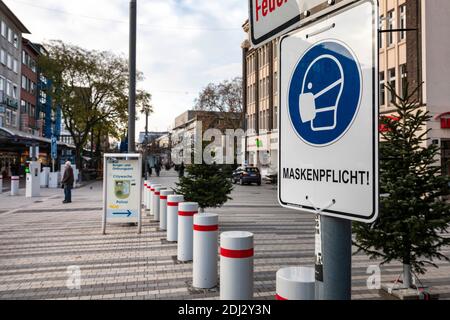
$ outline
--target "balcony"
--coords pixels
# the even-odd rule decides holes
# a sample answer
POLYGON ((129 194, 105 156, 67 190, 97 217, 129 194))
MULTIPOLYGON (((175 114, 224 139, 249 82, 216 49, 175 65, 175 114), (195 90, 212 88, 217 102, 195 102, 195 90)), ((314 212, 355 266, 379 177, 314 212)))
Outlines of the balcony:
POLYGON ((0 106, 7 106, 14 109, 18 109, 19 104, 18 99, 15 99, 11 98, 4 93, 4 91, 0 91, 0 106))

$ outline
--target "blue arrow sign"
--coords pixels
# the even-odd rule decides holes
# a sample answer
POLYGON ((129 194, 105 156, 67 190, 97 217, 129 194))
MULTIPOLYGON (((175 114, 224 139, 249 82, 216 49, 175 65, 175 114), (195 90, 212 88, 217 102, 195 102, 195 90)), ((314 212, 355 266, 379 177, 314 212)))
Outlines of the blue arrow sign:
POLYGON ((115 215, 127 215, 125 216, 129 217, 134 214, 129 210, 126 211, 128 212, 116 212, 112 214, 115 215))

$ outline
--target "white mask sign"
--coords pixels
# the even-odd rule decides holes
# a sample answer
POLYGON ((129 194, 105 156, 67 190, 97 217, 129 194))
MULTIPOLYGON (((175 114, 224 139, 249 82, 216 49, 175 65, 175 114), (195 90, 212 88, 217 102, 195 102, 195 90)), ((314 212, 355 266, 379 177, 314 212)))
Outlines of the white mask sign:
POLYGON ((378 91, 376 74, 378 60, 377 45, 377 5, 371 0, 366 0, 346 7, 337 12, 287 35, 280 40, 280 91, 279 202, 286 207, 316 213, 320 209, 324 215, 364 222, 371 222, 377 219, 378 213, 378 91), (355 30, 354 25, 362 26, 355 30))

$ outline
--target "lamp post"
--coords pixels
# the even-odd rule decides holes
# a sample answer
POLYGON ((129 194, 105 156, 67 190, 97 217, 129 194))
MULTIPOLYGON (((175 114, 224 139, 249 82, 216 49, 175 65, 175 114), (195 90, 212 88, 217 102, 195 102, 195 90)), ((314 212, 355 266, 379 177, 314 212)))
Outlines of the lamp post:
POLYGON ((128 152, 133 154, 136 150, 135 145, 135 132, 136 110, 136 44, 137 22, 137 5, 136 0, 130 0, 130 25, 129 48, 129 113, 129 121, 128 128, 129 126, 128 137, 128 152))

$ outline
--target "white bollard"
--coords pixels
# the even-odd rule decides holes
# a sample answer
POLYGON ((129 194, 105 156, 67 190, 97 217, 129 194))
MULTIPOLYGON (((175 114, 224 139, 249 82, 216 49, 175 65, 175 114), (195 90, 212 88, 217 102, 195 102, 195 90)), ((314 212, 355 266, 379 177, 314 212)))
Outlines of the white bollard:
POLYGON ((20 177, 16 176, 12 176, 11 179, 11 196, 15 196, 19 195, 19 183, 20 177))
POLYGON ((184 202, 184 196, 180 195, 169 195, 167 205, 167 241, 172 242, 178 242, 178 207, 181 202, 184 202))
POLYGON ((191 202, 185 202, 179 204, 178 213, 178 260, 183 262, 193 261, 193 218, 198 212, 198 204, 191 202))
POLYGON ((147 209, 147 196, 146 198, 147 190, 147 182, 149 181, 145 180, 144 182, 143 193, 143 202, 145 210, 147 209))
POLYGON ((159 211, 160 217, 160 230, 166 231, 167 229, 167 203, 168 197, 169 195, 173 195, 174 192, 170 190, 162 190, 160 194, 160 207, 159 211))
POLYGON ((162 186, 159 184, 151 184, 150 187, 150 215, 154 215, 155 210, 154 209, 154 195, 155 187, 157 187, 162 186))
POLYGON ((161 191, 166 189, 166 188, 162 186, 158 186, 154 188, 154 203, 153 201, 154 209, 153 214, 154 218, 154 222, 155 221, 159 222, 160 218, 160 195, 161 191))
POLYGON ((254 238, 253 234, 248 232, 226 232, 221 234, 220 263, 220 300, 253 300, 253 276, 254 238))
POLYGON ((4 193, 3 192, 3 177, 1 171, 0 173, 0 194, 4 193))
POLYGON ((279 270, 276 275, 276 300, 315 300, 315 268, 309 267, 290 267, 288 268, 284 268, 279 270))
POLYGON ((148 181, 147 184, 146 193, 145 191, 146 206, 147 216, 151 215, 150 214, 151 206, 151 181, 148 181))
POLYGON ((218 268, 217 264, 218 256, 218 242, 219 218, 217 214, 212 214, 207 213, 203 214, 198 214, 194 216, 194 224, 193 228, 194 232, 193 239, 193 288, 210 289, 216 287, 218 279, 218 268))

